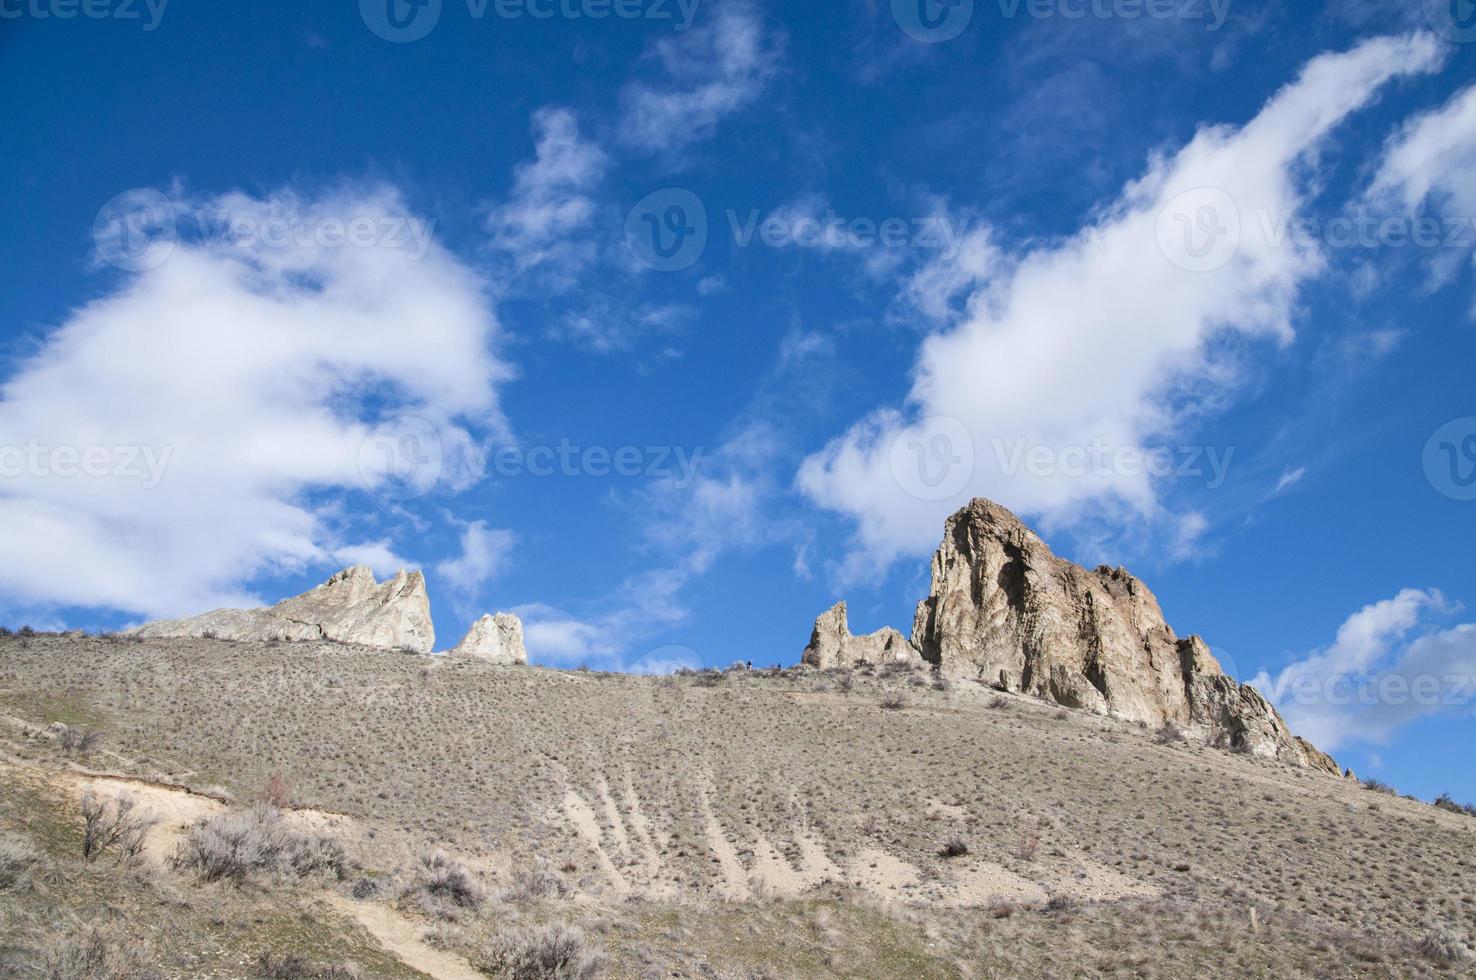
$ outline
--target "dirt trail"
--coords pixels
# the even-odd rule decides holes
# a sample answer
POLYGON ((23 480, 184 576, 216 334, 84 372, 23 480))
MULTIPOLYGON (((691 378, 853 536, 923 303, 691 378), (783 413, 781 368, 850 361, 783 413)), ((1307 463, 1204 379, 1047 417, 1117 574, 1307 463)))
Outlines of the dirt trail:
POLYGON ((409 967, 437 980, 486 980, 486 975, 474 969, 465 959, 452 953, 437 950, 422 941, 419 928, 413 921, 382 905, 355 901, 335 893, 328 893, 323 898, 332 909, 358 923, 378 941, 381 946, 409 967))

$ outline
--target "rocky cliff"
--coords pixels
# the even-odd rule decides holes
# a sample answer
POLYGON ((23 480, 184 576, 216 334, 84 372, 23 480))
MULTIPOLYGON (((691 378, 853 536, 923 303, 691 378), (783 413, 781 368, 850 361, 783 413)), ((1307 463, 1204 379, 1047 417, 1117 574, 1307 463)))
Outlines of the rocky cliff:
POLYGON ((905 637, 895 629, 885 628, 868 635, 854 636, 849 632, 846 603, 843 599, 819 617, 815 624, 809 644, 802 653, 802 662, 820 668, 850 666, 862 661, 877 664, 893 662, 915 662, 919 667, 924 666, 919 653, 905 637))
POLYGON ((868 663, 924 661, 945 675, 971 679, 1066 706, 1159 727, 1170 724, 1208 743, 1340 775, 1334 759, 1292 733, 1277 711, 1258 691, 1227 676, 1200 637, 1177 638, 1149 588, 1123 568, 1087 569, 1055 556, 1041 539, 1006 508, 978 498, 947 520, 943 542, 932 560, 930 596, 917 605, 911 643, 893 628, 858 637, 850 635, 844 600, 819 616, 801 661, 822 668, 868 663))
POLYGON ((340 571, 322 585, 270 607, 251 609, 221 609, 193 617, 149 623, 130 632, 146 637, 212 636, 235 640, 327 640, 429 653, 434 647, 434 633, 425 581, 421 573, 400 571, 383 584, 377 582, 371 569, 361 565, 340 571))
POLYGON ((526 664, 528 660, 523 637, 523 627, 520 619, 515 615, 507 613, 498 613, 494 615, 485 615, 474 624, 460 643, 448 653, 454 657, 464 657, 504 664, 526 664))

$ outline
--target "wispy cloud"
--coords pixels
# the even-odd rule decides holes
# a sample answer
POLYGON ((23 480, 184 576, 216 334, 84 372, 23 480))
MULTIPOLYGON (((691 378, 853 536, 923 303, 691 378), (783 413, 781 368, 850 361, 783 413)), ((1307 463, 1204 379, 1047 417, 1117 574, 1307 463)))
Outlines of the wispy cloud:
POLYGON ((621 93, 620 141, 646 153, 667 153, 679 157, 690 145, 709 139, 725 119, 753 105, 779 72, 784 46, 783 37, 766 27, 759 6, 746 0, 722 0, 709 5, 707 20, 687 33, 655 41, 650 56, 660 67, 660 80, 631 82, 621 93))
POLYGON ((1251 683, 1278 706, 1294 729, 1330 752, 1351 742, 1385 743, 1405 725, 1421 718, 1468 711, 1476 699, 1476 624, 1463 624, 1442 630, 1424 625, 1427 615, 1450 613, 1457 609, 1437 590, 1405 589, 1395 596, 1366 606, 1343 622, 1333 643, 1272 675, 1263 670, 1251 683))
POLYGON ((933 312, 957 308, 949 299, 979 276, 957 326, 928 336, 919 352, 908 406, 879 409, 803 463, 799 486, 816 503, 854 518, 858 529, 842 577, 871 577, 901 555, 926 553, 944 517, 974 494, 993 497, 1019 511, 1058 523, 1074 521, 1104 505, 1151 518, 1162 507, 1153 475, 1147 467, 1016 467, 995 449, 1001 441, 1058 459, 1099 446, 1145 454, 1156 440, 1179 438, 1196 417, 1217 409, 1238 381, 1234 346, 1210 341, 1234 337, 1289 343, 1298 288, 1323 267, 1318 250, 1274 241, 1247 218, 1234 239, 1225 223, 1243 215, 1295 213, 1303 202, 1307 170, 1334 127, 1394 77, 1438 69, 1444 52, 1431 35, 1372 40, 1347 53, 1320 56, 1243 127, 1206 126, 1177 154, 1154 157, 1147 171, 1073 237, 1000 262, 978 238, 968 266, 931 273, 938 293, 933 312), (897 467, 946 467, 948 480, 933 483, 897 467))

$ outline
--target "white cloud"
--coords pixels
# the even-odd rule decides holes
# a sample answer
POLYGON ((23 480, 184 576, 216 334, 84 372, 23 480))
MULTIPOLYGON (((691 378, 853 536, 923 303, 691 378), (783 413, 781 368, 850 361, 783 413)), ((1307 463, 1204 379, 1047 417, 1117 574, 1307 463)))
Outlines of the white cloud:
POLYGON ((1278 494, 1300 482, 1306 474, 1306 467, 1297 467, 1284 470, 1278 480, 1272 494, 1278 494))
POLYGON ((391 544, 387 539, 336 548, 332 554, 334 561, 344 565, 367 565, 380 577, 392 576, 396 571, 413 567, 413 563, 395 553, 391 544))
POLYGON ((13 554, 28 556, 0 566, 0 589, 16 603, 102 607, 155 617, 255 601, 242 587, 256 574, 329 561, 346 553, 386 559, 377 543, 343 539, 334 531, 337 509, 314 498, 380 484, 392 461, 362 451, 377 419, 402 413, 415 414, 449 439, 470 438, 464 425, 495 434, 505 429, 496 390, 509 371, 492 351, 499 332, 480 278, 430 239, 412 249, 393 236, 347 239, 344 228, 387 229, 403 225, 407 210, 394 190, 372 187, 305 199, 286 192, 262 199, 232 193, 209 201, 175 200, 177 213, 231 218, 240 229, 308 229, 310 234, 184 235, 163 262, 71 314, 0 389, 0 448, 46 446, 45 465, 0 483, 0 534, 13 554), (62 448, 143 447, 168 460, 158 484, 119 468, 100 476, 61 476, 62 448))
POLYGON ((944 517, 974 495, 988 495, 1023 513, 1069 523, 1097 505, 1152 516, 1161 506, 1154 478, 1144 467, 1094 466, 1081 473, 1061 456, 1103 445, 1115 452, 1139 452, 1180 435, 1195 416, 1214 409, 1237 382, 1236 338, 1288 342, 1299 287, 1323 267, 1317 251, 1269 236, 1255 214, 1295 214, 1304 200, 1307 172, 1334 127, 1397 75, 1436 70, 1444 52, 1433 36, 1371 40, 1349 52, 1318 57, 1244 127, 1206 126, 1178 153, 1154 157, 1146 173, 1073 237, 1029 252, 1005 266, 977 230, 964 264, 926 274, 916 288, 935 288, 937 301, 918 300, 923 309, 947 310, 951 295, 982 275, 959 325, 927 337, 918 356, 907 410, 881 408, 804 462, 796 481, 813 501, 854 518, 858 532, 842 575, 863 578, 903 555, 923 553, 933 545, 944 517), (1196 233, 1195 247, 1229 243, 1237 212, 1241 219, 1238 249, 1218 253, 1224 265, 1204 272, 1177 234, 1196 233), (1030 451, 1043 450, 1064 465, 1036 473, 1009 465, 1006 449, 1022 443, 1030 451), (922 484, 896 467, 915 464, 951 468, 958 485, 922 484))
POLYGON ((475 597, 483 586, 505 570, 510 560, 516 537, 512 530, 489 528, 485 521, 478 520, 467 524, 462 533, 460 544, 461 550, 458 556, 441 561, 436 567, 437 576, 462 596, 469 599, 475 597))
MULTIPOLYGON (((1476 184, 1470 176, 1476 172, 1476 84, 1458 93, 1445 106, 1413 118, 1389 144, 1367 196, 1377 205, 1390 206, 1410 215, 1417 215, 1425 206, 1445 216, 1469 252, 1476 213, 1476 184)), ((1430 289, 1448 284, 1459 270, 1464 253, 1461 249, 1438 249, 1429 266, 1430 289)), ((1441 229, 1440 240, 1449 238, 1450 229, 1441 229)))
POLYGON ((535 158, 518 165, 508 200, 488 208, 487 224, 493 247, 509 256, 518 273, 539 268, 548 275, 541 281, 572 285, 580 270, 594 261, 597 252, 590 241, 579 236, 592 218, 596 206, 590 195, 601 184, 609 160, 599 146, 581 137, 576 116, 565 108, 545 107, 532 114, 532 126, 535 136, 535 158))
POLYGON ((1429 630, 1409 640, 1427 613, 1448 613, 1455 609, 1438 590, 1405 589, 1394 597, 1364 607, 1341 626, 1333 644, 1281 670, 1274 679, 1264 670, 1251 682, 1278 706, 1294 729, 1328 751, 1353 741, 1380 743, 1388 741, 1401 727, 1417 719, 1469 708, 1476 699, 1476 624, 1464 624, 1443 630, 1429 630))
POLYGON ((766 30, 759 10, 747 0, 723 0, 709 8, 709 17, 702 25, 677 36, 661 38, 652 47, 666 78, 658 84, 639 82, 628 84, 622 93, 621 141, 643 151, 679 153, 691 144, 710 138, 723 120, 753 104, 779 70, 783 40, 766 30))

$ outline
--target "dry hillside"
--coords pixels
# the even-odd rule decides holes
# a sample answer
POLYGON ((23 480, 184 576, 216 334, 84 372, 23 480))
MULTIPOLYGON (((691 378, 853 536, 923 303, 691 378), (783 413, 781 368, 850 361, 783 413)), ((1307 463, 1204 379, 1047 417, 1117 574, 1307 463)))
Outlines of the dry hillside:
POLYGON ((713 977, 1470 976, 1476 928, 1476 820, 1309 770, 1187 743, 1161 732, 907 669, 744 671, 652 678, 507 667, 334 644, 14 635, 0 643, 0 976, 78 977, 713 977), (95 812, 94 837, 115 818, 120 795, 144 825, 84 860, 84 797, 95 812))

